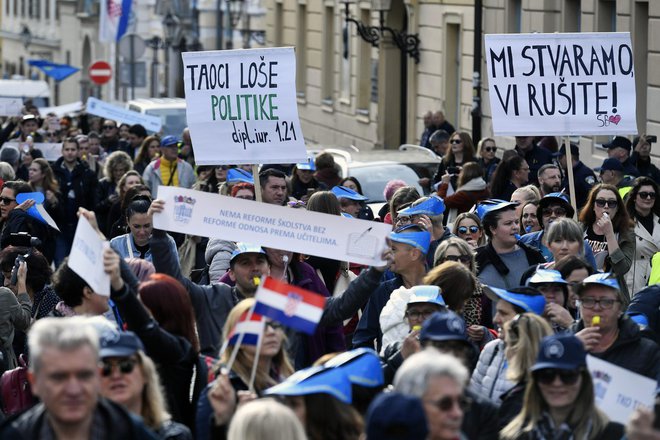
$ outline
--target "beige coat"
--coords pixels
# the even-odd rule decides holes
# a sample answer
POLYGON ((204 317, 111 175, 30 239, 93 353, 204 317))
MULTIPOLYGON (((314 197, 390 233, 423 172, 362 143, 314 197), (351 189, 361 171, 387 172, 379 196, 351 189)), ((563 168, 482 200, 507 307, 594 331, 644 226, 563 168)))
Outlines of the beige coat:
POLYGON ((633 258, 633 264, 625 276, 625 280, 628 287, 631 297, 640 290, 647 286, 651 270, 651 260, 654 254, 660 251, 660 218, 654 214, 653 217, 654 226, 652 235, 636 220, 634 229, 636 246, 633 258))

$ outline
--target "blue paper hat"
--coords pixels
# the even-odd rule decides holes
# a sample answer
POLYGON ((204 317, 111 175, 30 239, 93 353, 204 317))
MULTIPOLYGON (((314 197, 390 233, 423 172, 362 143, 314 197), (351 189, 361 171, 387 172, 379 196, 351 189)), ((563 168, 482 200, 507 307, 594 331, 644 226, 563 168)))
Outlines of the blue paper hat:
POLYGON ((420 341, 430 340, 435 341, 447 341, 451 340, 464 341, 468 341, 465 322, 461 317, 451 310, 436 312, 424 321, 420 334, 420 341))
POLYGON ((368 200, 368 198, 346 187, 342 186, 334 186, 331 191, 338 199, 344 198, 357 201, 364 201, 368 200))
POLYGON ((497 199, 489 199, 484 201, 483 201, 476 205, 475 214, 483 221, 484 216, 489 213, 498 211, 507 208, 511 206, 516 207, 518 203, 497 199))
POLYGON ((428 438, 428 425, 423 404, 420 398, 395 392, 380 393, 371 403, 366 415, 366 429, 367 439, 388 440, 415 440, 428 438))
POLYGON ((612 273, 596 273, 586 278, 579 284, 577 294, 581 295, 585 288, 591 285, 600 285, 614 289, 618 292, 620 292, 620 286, 617 280, 612 273))
POLYGON ((541 294, 535 295, 529 295, 515 292, 490 286, 484 286, 484 292, 493 302, 501 299, 519 307, 528 312, 534 313, 538 315, 542 315, 544 311, 546 303, 545 297, 541 294))
POLYGON ((436 304, 441 307, 446 307, 446 304, 442 296, 440 287, 433 285, 422 285, 418 286, 414 286, 411 288, 412 292, 410 296, 407 304, 426 303, 436 304))
POLYGON ((316 171, 316 168, 315 163, 313 158, 307 158, 309 159, 305 162, 297 163, 295 167, 299 170, 316 171))
POLYGON ((373 349, 364 347, 342 353, 332 358, 324 364, 325 367, 342 369, 349 379, 352 384, 370 388, 378 387, 384 385, 384 378, 379 356, 373 349))
POLYGON ((16 202, 20 204, 28 200, 35 200, 35 205, 29 208, 26 212, 29 216, 34 218, 41 222, 59 230, 55 222, 45 209, 43 205, 45 198, 43 193, 39 192, 34 192, 30 193, 21 193, 16 195, 16 202))
POLYGON ((563 334, 563 333, 545 337, 542 339, 537 358, 536 363, 532 366, 531 371, 535 371, 545 369, 551 369, 574 370, 586 366, 586 352, 582 342, 575 336, 571 334, 563 334))
POLYGON ((237 243, 236 248, 231 254, 230 263, 239 255, 249 253, 262 254, 266 255, 266 253, 261 246, 256 245, 247 243, 237 243))
POLYGON ((528 285, 549 284, 560 284, 567 285, 568 283, 563 278, 560 272, 556 270, 548 269, 537 269, 533 276, 527 281, 528 285))
POLYGON ((160 146, 163 147, 177 146, 179 142, 179 139, 175 136, 171 135, 167 135, 169 136, 166 136, 161 139, 160 146))
POLYGON ((389 238, 393 241, 409 245, 414 247, 426 254, 429 248, 431 240, 431 234, 427 231, 419 231, 417 225, 407 225, 401 228, 400 228, 395 231, 390 233, 389 238), (413 230, 406 230, 411 229, 413 230))
POLYGON ((632 312, 626 312, 630 319, 634 322, 640 326, 648 327, 649 323, 648 319, 646 315, 642 313, 632 312))
POLYGON ((254 184, 254 179, 251 173, 245 170, 238 168, 232 168, 227 171, 226 180, 227 184, 235 184, 240 182, 254 184))
POLYGON ((351 215, 345 212, 341 212, 341 216, 346 218, 350 218, 352 219, 355 218, 351 215))
POLYGON ((313 394, 327 394, 332 396, 345 403, 350 404, 352 400, 351 387, 351 383, 347 374, 340 368, 330 368, 322 366, 314 366, 296 372, 290 376, 283 382, 264 391, 265 395, 297 396, 313 394))
POLYGON ((442 199, 438 196, 435 195, 430 197, 425 201, 414 206, 410 206, 397 212, 399 216, 400 215, 408 216, 415 215, 421 215, 434 216, 442 214, 445 210, 445 205, 442 199))

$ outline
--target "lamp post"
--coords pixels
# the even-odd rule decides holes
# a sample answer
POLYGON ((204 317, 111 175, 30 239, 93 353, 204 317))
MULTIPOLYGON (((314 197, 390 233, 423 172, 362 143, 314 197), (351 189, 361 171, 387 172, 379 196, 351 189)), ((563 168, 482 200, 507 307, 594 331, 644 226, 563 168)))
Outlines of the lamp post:
POLYGON ((28 26, 27 25, 23 25, 23 27, 19 35, 25 49, 27 50, 31 43, 33 38, 32 34, 28 26))
POLYGON ((151 66, 151 97, 158 97, 158 63, 158 50, 164 47, 164 43, 162 39, 158 36, 154 36, 146 41, 148 47, 153 50, 153 56, 151 66))
POLYGON ((172 67, 170 63, 170 51, 174 46, 174 42, 177 36, 179 25, 179 19, 169 10, 163 19, 162 23, 165 31, 165 73, 166 95, 171 96, 172 91, 174 88, 172 83, 174 79, 171 73, 172 67))
POLYGON ((229 34, 227 40, 227 49, 233 49, 233 33, 241 18, 243 14, 245 0, 228 0, 227 5, 230 25, 229 30, 229 34))

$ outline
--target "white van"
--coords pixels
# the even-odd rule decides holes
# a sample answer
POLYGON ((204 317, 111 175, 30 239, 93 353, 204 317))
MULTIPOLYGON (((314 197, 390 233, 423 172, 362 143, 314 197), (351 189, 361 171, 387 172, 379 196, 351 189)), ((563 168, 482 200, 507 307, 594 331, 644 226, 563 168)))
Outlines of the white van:
POLYGON ((40 80, 18 79, 0 79, 0 97, 5 98, 20 98, 24 101, 31 100, 33 104, 40 108, 45 107, 49 107, 51 102, 51 90, 49 85, 46 81, 40 80))
POLYGON ((186 114, 186 106, 185 99, 181 98, 146 98, 144 99, 137 99, 129 101, 126 105, 127 109, 136 112, 160 117, 162 122, 162 135, 172 135, 180 137, 183 130, 187 125, 186 114))

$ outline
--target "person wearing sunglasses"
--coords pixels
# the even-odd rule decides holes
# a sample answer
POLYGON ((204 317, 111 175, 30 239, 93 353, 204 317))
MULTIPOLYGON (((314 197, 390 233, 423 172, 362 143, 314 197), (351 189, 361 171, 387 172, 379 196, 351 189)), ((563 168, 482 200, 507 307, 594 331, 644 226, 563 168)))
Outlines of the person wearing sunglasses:
POLYGON ((541 342, 536 359, 532 367, 522 410, 500 433, 500 438, 504 440, 523 440, 569 438, 591 440, 620 440, 624 434, 623 426, 610 420, 595 404, 594 389, 591 374, 587 368, 585 351, 580 340, 571 335, 560 334, 545 337, 541 342))
POLYGON ((628 290, 633 297, 640 290, 648 285, 651 272, 651 260, 654 254, 660 252, 660 204, 658 194, 659 188, 657 183, 648 177, 639 177, 633 183, 632 188, 626 197, 626 209, 634 221, 635 247, 632 268, 626 273, 625 278, 628 290))
POLYGON ((630 301, 630 293, 625 282, 625 275, 631 268, 636 246, 633 224, 616 187, 605 184, 598 184, 592 188, 586 203, 580 212, 579 219, 585 232, 585 236, 591 248, 596 259, 597 265, 596 269, 614 273, 621 287, 626 303, 630 301))
POLYGON ((454 221, 452 233, 458 237, 464 240, 474 249, 485 244, 486 242, 486 238, 482 228, 481 221, 477 215, 471 212, 467 212, 458 215, 454 221))
POLYGON ((99 343, 100 347, 99 354, 101 361, 101 395, 114 402, 124 406, 131 413, 142 418, 145 424, 155 432, 161 439, 192 440, 192 435, 189 428, 179 423, 171 421, 171 415, 167 411, 162 390, 162 385, 155 364, 145 353, 145 349, 141 340, 132 331, 120 332, 108 329, 101 334, 99 343))
POLYGON ((475 162, 469 162, 464 164, 458 176, 457 188, 452 187, 453 194, 447 195, 449 188, 451 175, 447 174, 443 175, 437 193, 443 199, 446 206, 449 210, 448 223, 452 223, 458 214, 468 212, 473 205, 479 201, 490 198, 490 192, 485 181, 482 176, 482 168, 475 162))
POLYGON ((494 139, 490 138, 484 138, 479 141, 477 150, 480 157, 477 159, 477 163, 480 165, 483 172, 483 177, 486 182, 489 182, 492 175, 500 160, 496 155, 497 150, 498 148, 494 139))
POLYGON ((459 169, 465 164, 476 160, 473 142, 470 134, 466 132, 456 131, 451 134, 449 141, 449 147, 446 154, 442 159, 433 178, 433 184, 440 182, 445 174, 450 174, 450 181, 454 189, 457 188, 458 172, 452 170, 459 169))
POLYGON ((655 380, 660 372, 660 350, 654 341, 643 336, 638 325, 624 313, 626 309, 624 302, 628 300, 623 294, 618 280, 610 273, 598 273, 585 278, 578 288, 578 306, 581 319, 572 326, 571 330, 583 343, 587 351, 592 355, 631 371, 655 380))

